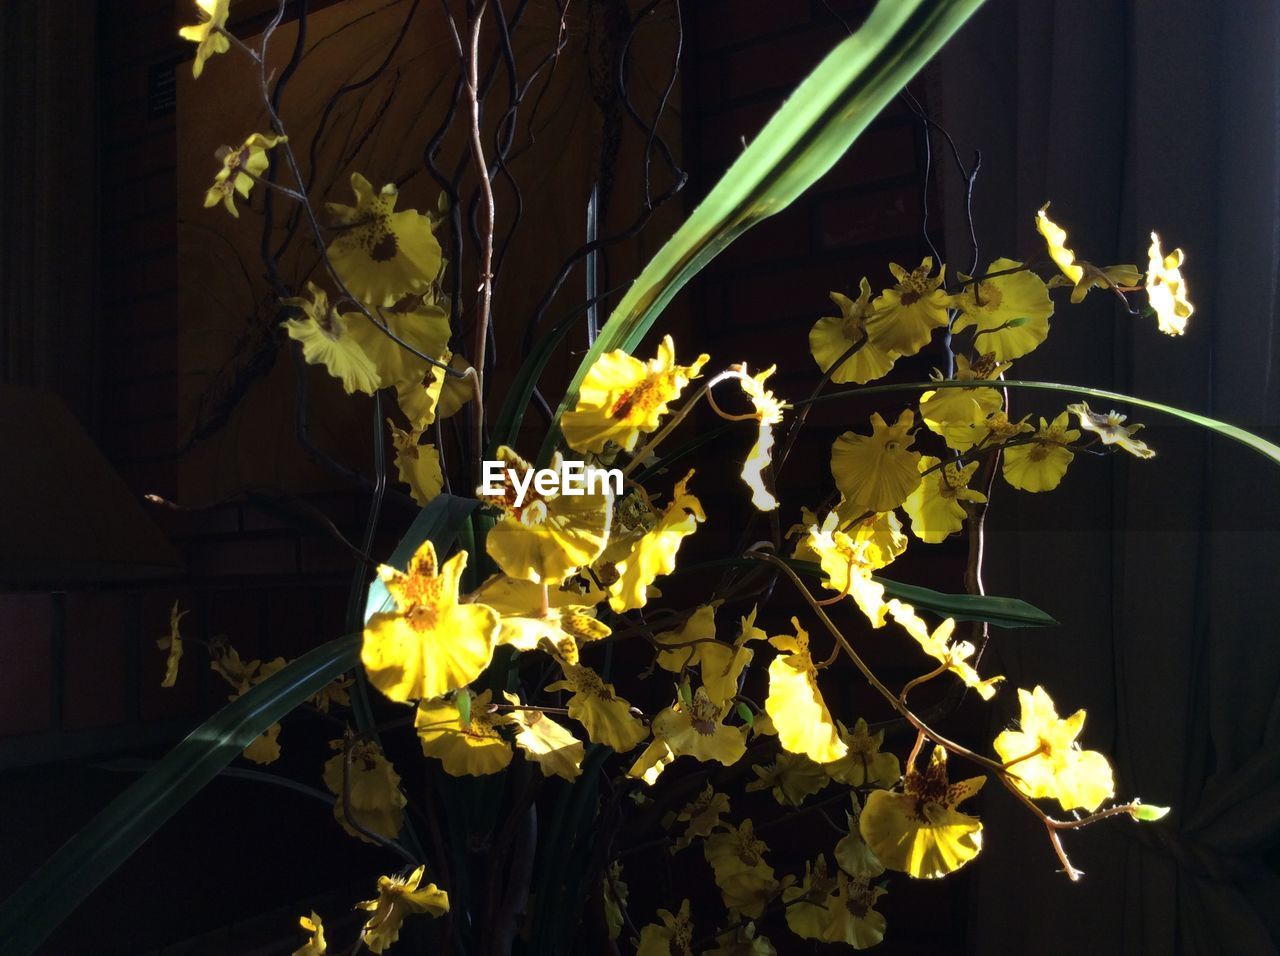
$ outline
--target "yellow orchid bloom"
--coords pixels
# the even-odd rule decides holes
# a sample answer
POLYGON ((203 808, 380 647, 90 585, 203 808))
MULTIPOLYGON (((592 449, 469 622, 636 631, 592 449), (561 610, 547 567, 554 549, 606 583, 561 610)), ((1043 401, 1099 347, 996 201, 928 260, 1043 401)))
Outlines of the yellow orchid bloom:
POLYGON ((900 265, 891 262, 889 268, 896 281, 895 286, 880 293, 872 303, 873 313, 866 322, 867 332, 880 349, 904 356, 914 355, 928 343, 934 330, 946 326, 951 298, 942 287, 945 280, 946 266, 942 265, 936 275, 931 275, 934 260, 927 256, 915 270, 908 272, 900 265))
POLYGON ((292 953, 292 956, 327 956, 327 945, 322 921, 319 915, 313 911, 309 916, 299 917, 299 924, 302 930, 310 935, 306 943, 292 953))
POLYGON ((850 792, 851 809, 846 814, 848 833, 838 841, 834 848, 833 855, 840 868, 850 876, 861 877, 875 877, 883 873, 886 869, 875 856, 862 837, 859 826, 862 808, 856 792, 850 792))
MULTIPOLYGON (((961 331, 971 327, 975 328, 974 344, 979 353, 993 353, 996 360, 1003 362, 1018 358, 1031 352, 1043 342, 1049 333, 1049 319, 1055 310, 1045 282, 1033 272, 1026 270, 973 281, 968 276, 960 276, 966 283, 954 300, 959 312, 952 331, 961 331)), ((998 258, 988 266, 987 275, 1019 269, 1023 263, 1007 258, 998 258)))
POLYGON ((716 761, 727 766, 736 762, 746 750, 746 728, 742 726, 730 726, 722 723, 732 708, 731 703, 718 703, 711 700, 704 688, 699 687, 692 692, 689 702, 681 701, 664 709, 654 718, 652 728, 655 739, 661 740, 675 756, 690 756, 700 761, 716 761))
POLYGON ((168 634, 156 639, 157 648, 161 650, 167 650, 166 671, 161 683, 161 688, 170 688, 175 686, 179 668, 179 664, 183 655, 183 643, 180 632, 180 621, 190 611, 179 611, 179 603, 176 599, 170 611, 170 629, 168 634))
POLYGON ((986 777, 974 777, 952 784, 948 782, 945 750, 936 747, 926 770, 922 774, 908 767, 902 793, 874 789, 868 796, 859 821, 859 832, 878 860, 887 868, 908 873, 915 878, 936 879, 955 871, 975 857, 982 848, 982 825, 979 819, 961 812, 955 808, 977 792, 986 781, 986 777))
POLYGON ((633 451, 641 434, 655 431, 670 405, 709 360, 709 356, 702 354, 689 366, 676 365, 673 339, 668 334, 659 344, 656 357, 645 363, 621 350, 606 353, 597 358, 582 382, 575 407, 563 416, 561 425, 565 439, 572 448, 580 452, 600 452, 610 440, 626 452, 633 451))
POLYGON ((1123 425, 1127 417, 1113 410, 1104 415, 1092 412, 1087 403, 1081 402, 1068 405, 1067 410, 1077 416, 1081 428, 1098 436, 1104 446, 1115 445, 1135 456, 1144 459, 1154 457, 1156 453, 1142 441, 1132 437, 1145 426, 1141 424, 1123 425))
POLYGON ((887 512, 900 505, 921 481, 916 465, 921 453, 909 449, 914 440, 911 431, 914 421, 914 412, 906 408, 891 427, 878 412, 871 415, 872 434, 868 436, 846 431, 832 445, 831 470, 836 486, 852 507, 868 512, 887 512))
POLYGON ((375 741, 357 740, 348 745, 341 740, 330 741, 330 748, 339 752, 325 763, 323 773, 324 784, 336 798, 333 811, 336 820, 348 834, 368 843, 376 842, 352 825, 351 818, 364 829, 390 840, 397 838, 402 826, 406 799, 400 788, 400 778, 375 741), (347 748, 350 752, 349 771, 344 778, 344 769, 348 763, 347 748), (350 807, 345 801, 349 793, 350 807))
POLYGON ((1160 331, 1170 335, 1181 335, 1185 333, 1187 322, 1194 312, 1194 307, 1188 299, 1181 269, 1184 259, 1183 251, 1179 248, 1166 255, 1162 253, 1160 237, 1152 231, 1149 252, 1149 261, 1145 278, 1145 287, 1151 307, 1155 311, 1160 331))
POLYGON ((693 925, 690 919, 690 900, 684 899, 678 913, 674 914, 665 909, 658 909, 657 913, 660 923, 646 925, 640 931, 640 937, 637 943, 636 956, 692 956, 693 925))
POLYGON ((817 670, 810 655, 808 634, 800 625, 798 619, 792 618, 797 635, 769 638, 770 643, 784 653, 774 658, 769 667, 769 688, 765 708, 778 732, 779 741, 784 750, 806 756, 818 763, 825 764, 839 759, 847 754, 847 747, 839 737, 817 684, 817 670))
POLYGON ((721 816, 730 812, 729 800, 726 794, 715 792, 711 783, 707 783, 698 796, 684 806, 675 817, 675 822, 682 822, 686 824, 684 831, 676 840, 669 851, 673 854, 690 845, 694 839, 708 837, 721 823, 721 816))
POLYGON ((303 311, 303 318, 293 318, 281 323, 290 337, 301 344, 305 361, 325 367, 331 375, 340 380, 347 394, 358 392, 372 395, 383 385, 376 367, 350 330, 352 322, 365 320, 357 314, 341 314, 329 304, 327 293, 310 281, 306 286, 312 298, 293 297, 282 299, 282 303, 303 311))
MULTIPOLYGON (((566 780, 572 781, 581 775, 581 765, 585 750, 584 745, 572 733, 546 714, 537 709, 515 706, 509 713, 510 722, 517 728, 515 743, 531 759, 537 763, 544 777, 559 776, 566 780)), ((513 694, 503 692, 507 702, 518 706, 519 700, 513 694)))
POLYGON ((770 511, 778 508, 778 502, 767 482, 765 472, 772 465, 773 426, 782 422, 784 409, 790 407, 764 387, 764 381, 776 371, 775 365, 753 377, 744 376, 739 381, 744 391, 752 402, 759 425, 757 439, 750 452, 742 472, 742 478, 752 492, 753 505, 760 511, 770 511))
POLYGON ((751 765, 757 779, 746 784, 745 790, 749 792, 769 789, 778 804, 786 806, 800 806, 806 798, 820 791, 827 786, 831 778, 826 767, 836 765, 819 765, 803 754, 795 754, 781 751, 773 762, 765 765, 751 765))
POLYGON ((438 450, 433 443, 418 444, 422 434, 421 430, 403 431, 388 419, 395 454, 395 462, 399 479, 409 487, 411 495, 418 504, 424 506, 441 492, 443 485, 443 477, 438 450))
POLYGON ((1002 473, 1006 481, 1015 488, 1030 492, 1040 492, 1052 490, 1058 486, 1075 455, 1067 446, 1080 438, 1080 431, 1068 428, 1068 413, 1064 410, 1050 424, 1041 416, 1035 440, 1026 444, 1011 445, 1003 450, 1002 473))
POLYGON ((860 282, 860 293, 857 300, 852 300, 836 291, 828 294, 840 311, 840 317, 821 317, 811 329, 809 335, 810 352, 822 372, 826 373, 848 350, 865 337, 862 346, 832 373, 830 380, 836 384, 856 383, 861 384, 883 377, 892 367, 899 354, 885 347, 882 340, 886 327, 879 325, 877 337, 873 341, 868 323, 875 313, 871 305, 871 287, 865 276, 860 282))
POLYGON ((501 615, 497 644, 511 645, 521 651, 544 649, 566 663, 578 664, 578 649, 583 644, 603 639, 611 634, 611 629, 596 618, 595 607, 585 601, 602 601, 605 595, 599 590, 586 594, 563 587, 548 587, 547 592, 547 607, 542 609, 542 587, 529 581, 498 574, 488 578, 472 596, 472 600, 490 606, 501 615))
POLYGON ((230 0, 194 0, 201 16, 198 24, 182 27, 179 31, 179 37, 198 44, 192 70, 193 77, 197 79, 201 76, 206 61, 213 55, 227 52, 230 48, 230 41, 221 31, 225 30, 229 12, 230 0))
POLYGON ((557 490, 543 492, 532 480, 534 468, 507 446, 497 449, 497 460, 503 463, 503 494, 495 496, 476 491, 479 498, 502 511, 503 515, 487 535, 486 548, 506 575, 539 583, 557 583, 595 561, 603 552, 608 538, 613 512, 613 497, 607 482, 593 482, 582 495, 561 493, 558 489, 565 487, 569 466, 557 453, 551 468, 561 476, 557 490))
POLYGON ((885 917, 873 907, 886 891, 883 887, 872 885, 866 876, 851 876, 837 870, 835 889, 829 898, 825 909, 826 917, 821 938, 824 942, 843 943, 856 950, 866 949, 879 945, 883 940, 886 927, 885 917))
POLYGON ((1043 687, 1037 685, 1033 691, 1018 690, 1021 713, 1018 730, 1004 730, 996 739, 994 745, 1019 790, 1031 798, 1055 798, 1066 811, 1080 809, 1091 813, 1114 794, 1114 779, 1111 767, 1102 753, 1080 749, 1078 741, 1086 715, 1082 708, 1067 718, 1059 718, 1053 701, 1043 687))
MULTIPOLYGON (((1000 410, 1003 405, 1002 395, 989 385, 970 388, 942 388, 921 393, 919 410, 923 421, 929 430, 944 437, 953 426, 967 426, 1000 410)), ((992 353, 986 353, 973 363, 963 354, 955 356, 956 366, 954 380, 979 382, 994 379, 1009 367, 1010 363, 997 361, 992 353)), ((941 374, 934 372, 935 379, 941 381, 941 374)))
POLYGON ((498 612, 480 603, 458 604, 458 587, 468 557, 461 551, 439 568, 433 543, 427 540, 411 558, 406 573, 384 565, 378 570, 397 609, 371 615, 364 630, 361 657, 371 683, 392 700, 403 701, 434 698, 464 687, 477 678, 490 661, 499 624, 498 612))
POLYGON ((649 588, 659 576, 669 574, 674 570, 677 552, 684 538, 692 534, 705 519, 705 513, 699 499, 687 491, 687 487, 694 474, 692 470, 674 487, 671 501, 657 518, 652 529, 638 539, 627 556, 617 562, 618 579, 610 586, 610 606, 617 613, 641 607, 647 603, 649 588))
POLYGON ((420 866, 406 877, 381 876, 378 881, 378 895, 376 899, 357 903, 357 908, 371 912, 361 932, 361 941, 373 954, 381 954, 399 938, 399 932, 405 918, 413 914, 427 914, 437 918, 450 910, 448 894, 432 883, 419 888, 425 871, 425 866, 420 866))
POLYGON ((815 861, 806 862, 804 879, 798 884, 789 887, 783 892, 782 899, 788 904, 785 911, 785 918, 789 929, 803 939, 822 940, 829 917, 827 910, 828 903, 838 884, 837 878, 828 874, 825 857, 820 854, 815 861))
POLYGON ((950 535, 963 529, 967 512, 962 502, 986 503, 985 494, 969 489, 968 484, 980 464, 976 460, 962 467, 953 462, 942 463, 932 456, 922 456, 918 464, 922 477, 921 484, 909 495, 902 506, 910 518, 912 531, 920 540, 929 543, 941 543, 950 535))
POLYGON ((767 844, 755 836, 752 821, 748 818, 738 825, 729 824, 706 839, 703 844, 704 856, 712 868, 716 884, 720 889, 727 908, 746 917, 759 918, 765 907, 781 890, 772 867, 765 861, 764 854, 768 849, 767 844))
POLYGON ((849 750, 846 756, 821 768, 833 779, 852 787, 892 787, 901 777, 900 761, 894 754, 880 752, 884 737, 884 730, 871 735, 866 720, 858 717, 851 732, 840 722, 836 721, 839 735, 849 750))
POLYGON ((256 177, 261 177, 270 164, 266 151, 288 140, 286 136, 269 136, 255 132, 247 138, 239 148, 222 147, 217 154, 223 165, 216 175, 214 182, 206 191, 203 207, 208 208, 221 202, 226 210, 234 217, 239 218, 239 213, 234 201, 236 194, 247 201, 256 177))
POLYGON ((777 956, 777 951, 767 937, 757 934, 755 922, 749 921, 744 924, 733 926, 716 937, 716 947, 705 952, 704 956, 777 956))
POLYGON ((968 660, 975 652, 975 646, 967 641, 951 641, 955 620, 947 617, 932 633, 913 607, 892 598, 888 603, 888 608, 895 621, 905 629, 917 642, 925 653, 958 677, 969 687, 977 691, 984 700, 989 700, 995 695, 995 686, 1004 680, 1002 675, 982 680, 968 660))
POLYGON ((620 753, 627 753, 648 736, 648 731, 643 722, 633 715, 630 703, 616 694, 612 684, 604 682, 594 670, 584 665, 562 664, 564 679, 546 686, 547 691, 566 690, 572 693, 567 705, 569 716, 583 725, 592 742, 603 744, 620 753))
MULTIPOLYGON (((351 335, 373 362, 382 385, 396 388, 398 397, 403 394, 408 408, 404 410, 411 423, 421 428, 433 422, 447 385, 455 380, 444 375, 443 371, 420 356, 427 356, 441 362, 453 362, 447 345, 450 333, 447 313, 441 306, 425 302, 423 296, 410 294, 388 308, 374 308, 372 312, 378 323, 361 314, 353 315, 349 328, 351 335), (424 394, 419 396, 411 391, 414 387, 424 394)), ((470 393, 470 385, 463 381, 462 386, 470 393)))
POLYGON ((891 560, 896 543, 894 525, 901 526, 892 515, 883 523, 875 516, 856 525, 853 535, 837 530, 839 519, 838 512, 830 512, 820 528, 815 525, 809 529, 807 540, 808 549, 816 556, 826 577, 822 584, 836 593, 850 595, 874 627, 883 626, 886 613, 883 586, 872 579, 872 570, 884 566, 891 560))
POLYGON ((625 923, 622 910, 629 897, 629 888, 621 878, 622 866, 620 861, 615 860, 609 866, 608 871, 602 881, 602 894, 607 934, 610 941, 617 940, 625 923))
POLYGON ((349 291, 371 308, 394 305, 405 295, 427 291, 440 272, 442 263, 441 248, 432 231, 428 217, 414 210, 394 211, 398 196, 397 187, 388 183, 376 195, 369 181, 359 173, 353 173, 350 181, 357 202, 354 207, 336 203, 325 203, 337 233, 326 251, 330 261, 349 291))
POLYGON ((471 699, 469 718, 465 722, 456 701, 444 698, 420 701, 415 716, 415 729, 425 755, 441 760, 445 772, 452 776, 481 776, 499 772, 509 765, 512 758, 512 750, 506 739, 499 734, 497 728, 510 722, 510 718, 490 712, 491 692, 487 691, 471 699))

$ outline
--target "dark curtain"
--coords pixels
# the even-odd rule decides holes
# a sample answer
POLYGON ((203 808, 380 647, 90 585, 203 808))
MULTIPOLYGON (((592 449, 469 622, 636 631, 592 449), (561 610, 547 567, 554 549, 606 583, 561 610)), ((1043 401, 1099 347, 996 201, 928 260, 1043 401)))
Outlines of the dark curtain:
MULTIPOLYGON (((1160 825, 1109 821, 1066 840, 1086 879, 1074 886, 1061 875, 1042 830, 1016 802, 990 789, 983 806, 989 840, 979 873, 972 947, 978 952, 1269 953, 1280 947, 1280 887, 1275 864, 1280 825, 1280 592, 1275 583, 1280 566, 1280 469, 1246 448, 1138 409, 1119 408, 1150 424, 1145 435, 1159 454, 1153 461, 1077 458, 1057 492, 1030 496, 997 484, 989 548, 988 590, 1023 596, 1056 614, 1063 626, 1043 632, 997 633, 985 671, 1006 674, 1014 686, 1046 685, 1064 713, 1087 707, 1084 744, 1113 754, 1120 794, 1175 807, 1160 825)), ((1079 256, 1102 264, 1145 261, 1150 229, 1189 254, 1185 273, 1197 310, 1183 339, 1161 336, 1153 319, 1131 318, 1096 291, 1081 308, 1060 307, 1045 347, 1015 365, 1011 377, 1084 384, 1135 394, 1236 423, 1275 440, 1280 431, 1276 277, 1280 264, 1280 9, 1270 0, 1162 2, 992 0, 945 51, 934 94, 963 152, 981 148, 984 160, 974 202, 984 265, 997 255, 1038 256, 1044 249, 1033 228, 1035 211, 1047 199, 1079 256)), ((967 258, 968 237, 959 190, 946 190, 947 244, 955 263, 967 258)), ((1050 415, 1075 398, 1023 392, 1013 394, 1013 412, 1050 415)), ((1016 715, 1009 691, 991 730, 1016 715)))
POLYGON ((57 392, 86 424, 91 425, 95 400, 95 310, 99 301, 97 261, 97 173, 98 169, 96 43, 98 4, 91 0, 5 0, 0 3, 0 240, 6 253, 0 258, 0 382, 47 387, 57 392))

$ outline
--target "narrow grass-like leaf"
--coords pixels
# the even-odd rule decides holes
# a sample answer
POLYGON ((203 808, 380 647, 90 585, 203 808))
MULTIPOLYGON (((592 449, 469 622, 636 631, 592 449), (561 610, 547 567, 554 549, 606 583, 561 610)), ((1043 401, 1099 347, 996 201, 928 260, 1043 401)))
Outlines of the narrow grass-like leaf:
MULTIPOLYGON (((880 0, 860 30, 842 42, 810 73, 675 234, 648 263, 609 318, 576 373, 557 412, 556 421, 574 404, 585 373, 600 355, 613 350, 633 351, 672 298, 700 269, 750 227, 785 208, 833 166, 863 130, 981 4, 982 0, 880 0)), ((549 431, 538 461, 546 462, 559 441, 558 424, 549 431)))
POLYGON ((130 787, 112 801, 52 856, 0 908, 0 938, 7 956, 25 956, 35 950, 76 906, 268 727, 357 663, 360 635, 352 634, 315 648, 237 698, 196 729, 130 787))
POLYGON ((510 446, 517 438, 527 408, 539 379, 547 364, 564 338, 578 323, 578 315, 573 315, 563 321, 549 333, 542 337, 520 367, 492 428, 488 457, 492 460, 498 447, 504 445, 510 446))

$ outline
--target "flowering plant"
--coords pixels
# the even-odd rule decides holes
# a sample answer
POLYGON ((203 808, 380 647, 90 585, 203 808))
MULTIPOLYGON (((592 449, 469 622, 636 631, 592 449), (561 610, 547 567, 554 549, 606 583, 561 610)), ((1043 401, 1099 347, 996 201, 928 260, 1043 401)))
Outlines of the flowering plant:
MULTIPOLYGON (((1080 401, 1014 411, 1013 391, 1040 387, 1117 401, 1126 397, 1010 378, 1014 365, 1050 340, 1051 320, 1090 294, 1113 296, 1125 315, 1180 336, 1192 315, 1179 248, 1167 254, 1153 232, 1144 264, 1099 265, 1077 256, 1047 205, 1032 215, 1045 245, 1036 256, 959 268, 928 257, 830 293, 833 314, 815 317, 807 339, 815 370, 807 394, 780 397, 752 356, 687 355, 670 335, 640 348, 666 303, 697 268, 748 226, 783 207, 823 172, 974 7, 975 1, 882 3, 860 33, 825 60, 629 289, 576 372, 537 447, 520 447, 524 412, 560 335, 543 338, 503 396, 487 377, 496 212, 480 130, 476 52, 484 4, 469 17, 470 50, 459 33, 485 237, 469 343, 463 345, 448 229, 457 208, 402 209, 397 189, 350 170, 352 202, 317 211, 269 83, 266 49, 285 3, 255 49, 227 30, 227 0, 196 0, 202 17, 181 35, 197 44, 196 76, 214 55, 238 56, 258 75, 270 128, 224 149, 204 204, 235 216, 263 190, 295 204, 317 250, 316 269, 277 286, 284 334, 305 360, 384 410, 398 479, 422 510, 394 553, 362 578, 356 630, 295 660, 243 661, 230 642, 208 646, 211 668, 230 685, 231 705, 138 786, 159 796, 209 777, 236 755, 270 765, 289 743, 281 719, 304 702, 338 721, 330 758, 315 771, 332 798, 335 822, 351 837, 385 849, 390 862, 351 945, 381 954, 418 923, 469 951, 563 952, 585 937, 591 950, 633 945, 639 953, 776 953, 781 934, 868 949, 890 933, 878 901, 970 865, 982 852, 984 825, 969 803, 989 781, 1025 804, 1067 879, 1081 878, 1067 851, 1071 832, 1116 816, 1154 822, 1167 811, 1117 793, 1108 757, 1088 747, 1085 711, 1059 707, 1045 687, 1009 688, 982 663, 992 627, 1051 625, 1050 616, 1021 601, 982 594, 979 578, 984 515, 998 493, 1049 494, 1092 455, 1155 456, 1122 414, 1080 401), (703 488, 724 479, 678 465, 691 446, 671 447, 680 425, 700 406, 755 438, 733 478, 769 527, 711 563, 724 572, 715 586, 681 586, 687 543, 718 517, 703 488), (886 395, 884 410, 850 422, 829 450, 830 485, 824 501, 781 501, 783 470, 813 405, 854 396, 886 395), (892 579, 895 560, 957 536, 970 542, 966 594, 943 594, 892 579), (959 743, 941 725, 966 691, 984 701, 1015 690, 1020 718, 982 747, 959 743), (842 807, 837 839, 798 866, 783 867, 764 835, 780 823, 842 807), (654 855, 697 870, 715 892, 649 900, 654 855), (867 645, 895 640, 912 653, 916 674, 895 689, 867 663, 867 645), (591 466, 617 469, 623 485, 573 492, 532 479, 535 470, 563 478, 591 466), (877 723, 832 692, 837 668, 853 668, 887 718, 877 723), (883 382, 896 363, 932 348, 942 359, 930 382, 883 382), (465 455, 445 461, 441 422, 466 421, 465 455), (949 685, 944 706, 927 713, 916 704, 924 684, 949 685), (405 738, 426 767, 404 771, 405 738), (874 49, 906 51, 891 67, 873 58, 874 49), (784 532, 784 507, 800 519, 784 532)), ((184 664, 183 611, 175 604, 163 650, 169 687, 184 664)), ((329 951, 322 914, 302 915, 303 955, 329 951)), ((1246 433, 1173 409, 1161 409, 1219 430, 1280 461, 1280 450, 1246 433)))

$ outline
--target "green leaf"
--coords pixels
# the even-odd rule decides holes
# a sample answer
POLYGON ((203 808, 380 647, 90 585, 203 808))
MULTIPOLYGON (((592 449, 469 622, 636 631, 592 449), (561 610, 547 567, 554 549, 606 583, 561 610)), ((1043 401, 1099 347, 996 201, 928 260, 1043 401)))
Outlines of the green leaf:
MULTIPOLYGON (((991 383, 998 388, 1017 388, 1063 392, 1151 409, 1161 413, 1196 425, 1213 433, 1240 443, 1280 466, 1280 446, 1237 426, 1196 413, 1135 396, 1084 386, 1034 381, 1003 380, 991 383)), ((863 396, 871 394, 904 391, 916 391, 952 387, 965 387, 968 383, 960 381, 901 383, 857 388, 821 396, 811 402, 800 401, 794 404, 801 405, 863 396)))
MULTIPOLYGON (((385 564, 404 571, 413 555, 425 541, 430 540, 434 543, 437 553, 442 559, 452 546, 461 528, 478 505, 479 501, 441 493, 431 500, 419 513, 385 564)), ((375 575, 370 585, 366 602, 364 620, 392 606, 390 596, 381 578, 375 575)), ((469 561, 475 561, 475 555, 468 555, 469 561)))
POLYGON ((785 208, 833 166, 865 128, 981 4, 982 0, 880 0, 858 33, 843 41, 810 73, 675 234, 648 263, 606 323, 572 379, 538 459, 546 462, 559 441, 558 421, 573 404, 585 373, 600 355, 613 350, 633 351, 676 293, 713 258, 750 227, 785 208))
POLYGON ((1165 817, 1170 811, 1169 807, 1155 805, 1143 804, 1139 802, 1130 812, 1131 816, 1136 820, 1142 822, 1155 822, 1165 817))
MULTIPOLYGON (((912 585, 873 575, 873 579, 883 586, 887 595, 898 598, 920 609, 961 621, 980 621, 1004 628, 1058 626, 1058 621, 1044 611, 1020 599, 987 595, 952 594, 912 585)), ((677 569, 676 574, 734 567, 763 569, 762 563, 758 560, 746 557, 715 560, 686 565, 677 569)), ((814 577, 824 576, 817 562, 781 559, 799 574, 814 577)))
POLYGON ((242 695, 197 728, 141 778, 111 802, 65 844, 0 907, 0 934, 7 956, 20 956, 33 952, 63 920, 93 890, 268 727, 357 663, 360 634, 352 634, 313 649, 242 695))
POLYGON ((468 689, 464 688, 456 693, 454 702, 459 712, 460 722, 464 731, 469 730, 471 722, 472 706, 472 698, 468 689))
POLYGON ((510 445, 516 440, 528 405, 541 374, 558 346, 577 324, 578 314, 574 314, 562 322, 538 342, 533 351, 522 364, 494 423, 488 453, 489 459, 493 458, 499 446, 510 445))
POLYGON ((736 706, 736 711, 739 716, 748 727, 753 727, 755 718, 755 714, 748 705, 740 701, 736 706))

